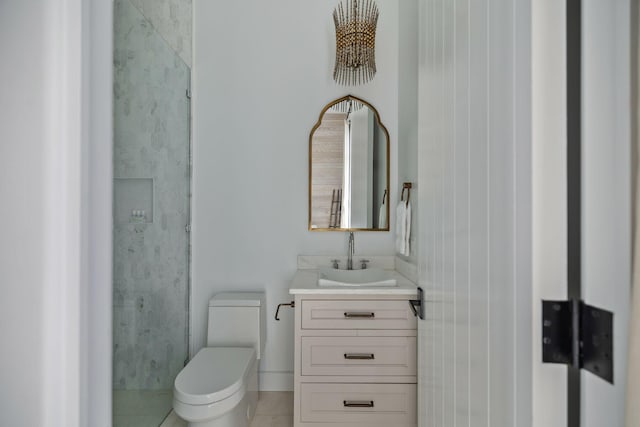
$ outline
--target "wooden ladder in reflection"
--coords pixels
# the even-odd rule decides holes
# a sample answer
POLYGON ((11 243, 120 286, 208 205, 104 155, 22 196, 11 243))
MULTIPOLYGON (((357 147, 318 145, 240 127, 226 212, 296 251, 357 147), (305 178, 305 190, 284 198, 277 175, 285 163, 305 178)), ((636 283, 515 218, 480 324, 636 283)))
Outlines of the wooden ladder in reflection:
POLYGON ((329 224, 329 228, 339 228, 341 220, 342 196, 342 189, 332 189, 332 198, 330 212, 329 224))

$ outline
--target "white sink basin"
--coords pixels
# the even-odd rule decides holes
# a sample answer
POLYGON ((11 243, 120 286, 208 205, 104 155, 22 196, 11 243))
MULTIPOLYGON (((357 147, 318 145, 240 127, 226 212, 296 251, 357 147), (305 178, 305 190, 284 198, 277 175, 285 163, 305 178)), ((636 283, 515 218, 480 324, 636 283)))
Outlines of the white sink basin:
POLYGON ((343 270, 328 268, 320 268, 318 274, 318 286, 323 287, 334 287, 338 286, 357 287, 396 287, 397 283, 392 272, 374 268, 357 270, 343 270))

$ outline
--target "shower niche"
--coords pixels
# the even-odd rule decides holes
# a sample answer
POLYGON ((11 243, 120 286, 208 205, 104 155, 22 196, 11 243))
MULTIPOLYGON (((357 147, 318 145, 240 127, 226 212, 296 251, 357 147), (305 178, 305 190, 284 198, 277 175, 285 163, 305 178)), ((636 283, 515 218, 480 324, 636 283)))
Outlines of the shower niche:
POLYGON ((154 182, 152 178, 114 178, 114 221, 119 224, 132 223, 153 223, 153 206, 154 182))

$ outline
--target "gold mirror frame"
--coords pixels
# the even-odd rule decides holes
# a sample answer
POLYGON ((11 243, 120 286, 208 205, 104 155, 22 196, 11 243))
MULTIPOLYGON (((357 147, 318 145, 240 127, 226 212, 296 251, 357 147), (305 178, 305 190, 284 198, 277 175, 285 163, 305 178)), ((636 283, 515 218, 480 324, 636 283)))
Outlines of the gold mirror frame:
POLYGON ((308 231, 331 231, 335 232, 364 231, 372 231, 376 232, 380 231, 389 232, 390 212, 389 206, 390 204, 390 137, 387 129, 382 122, 379 114, 376 108, 366 101, 352 95, 348 95, 334 100, 328 103, 322 110, 316 123, 313 127, 310 133, 308 145, 308 231), (386 208, 387 226, 384 228, 312 228, 312 154, 313 156, 312 148, 313 138, 314 134, 321 124, 325 113, 333 106, 342 102, 350 100, 356 101, 371 109, 374 112, 377 123, 383 131, 386 138, 386 208))

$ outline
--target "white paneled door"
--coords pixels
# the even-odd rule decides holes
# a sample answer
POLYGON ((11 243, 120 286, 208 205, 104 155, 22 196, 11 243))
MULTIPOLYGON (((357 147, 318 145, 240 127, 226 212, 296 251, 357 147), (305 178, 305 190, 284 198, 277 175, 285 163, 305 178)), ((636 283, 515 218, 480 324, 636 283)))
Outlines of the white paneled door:
POLYGON ((528 427, 531 417, 531 78, 531 16, 529 0, 421 0, 420 5, 419 129, 419 197, 421 205, 419 220, 419 280, 426 293, 426 319, 419 322, 419 426, 424 427, 473 426, 484 427, 528 427))
MULTIPOLYGON (((567 73, 567 2, 555 0, 419 0, 419 169, 418 190, 420 202, 418 248, 419 282, 425 291, 426 319, 419 322, 418 362, 419 376, 419 427, 566 427, 568 422, 567 366, 541 363, 541 300, 567 299, 568 290, 567 82, 576 77, 567 73)), ((630 198, 630 0, 582 0, 582 84, 581 88, 582 178, 582 300, 615 313, 614 338, 615 380, 614 386, 588 373, 581 373, 581 427, 595 427, 623 425, 631 235, 630 198)))

